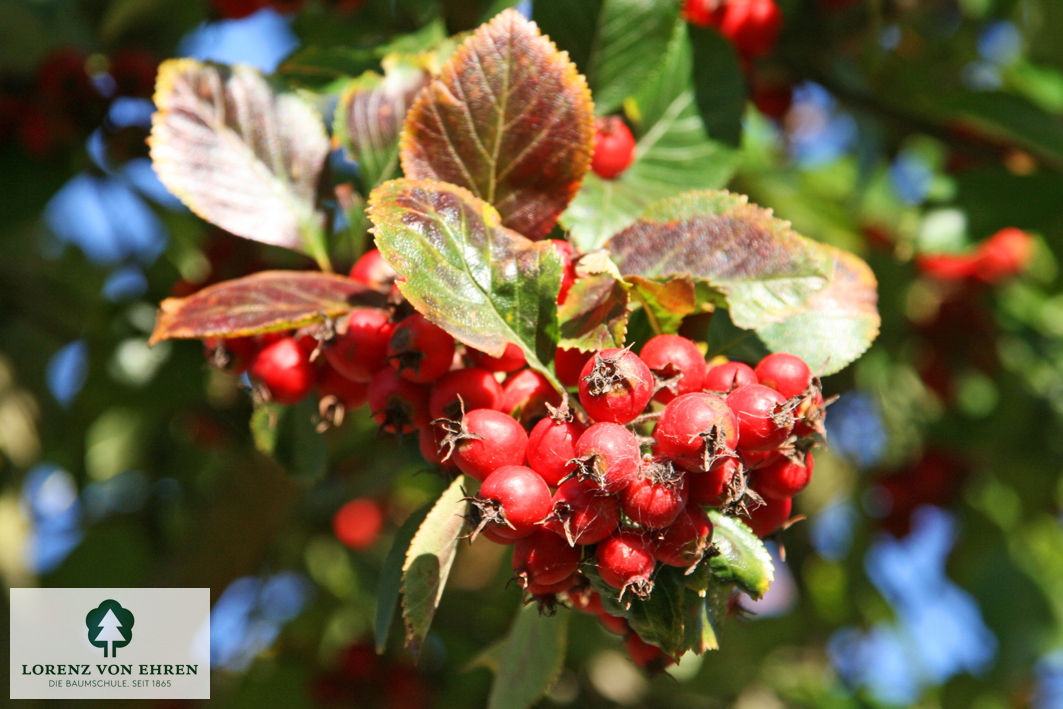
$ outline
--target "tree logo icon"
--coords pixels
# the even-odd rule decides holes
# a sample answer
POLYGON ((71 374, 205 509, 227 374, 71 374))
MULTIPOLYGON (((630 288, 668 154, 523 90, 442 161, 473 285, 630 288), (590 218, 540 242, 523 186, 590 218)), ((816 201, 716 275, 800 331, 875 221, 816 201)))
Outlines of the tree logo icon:
POLYGON ((95 647, 104 648, 104 657, 115 657, 117 648, 124 647, 129 644, 132 638, 132 630, 134 623, 134 617, 132 612, 126 609, 113 599, 109 599, 104 601, 96 608, 88 612, 85 620, 89 642, 95 647))

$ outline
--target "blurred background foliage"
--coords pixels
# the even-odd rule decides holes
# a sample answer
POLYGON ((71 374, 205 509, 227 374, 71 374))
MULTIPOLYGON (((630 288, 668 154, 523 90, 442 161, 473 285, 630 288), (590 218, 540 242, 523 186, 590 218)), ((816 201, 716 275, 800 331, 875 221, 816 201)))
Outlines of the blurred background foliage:
MULTIPOLYGON (((716 180, 774 210, 803 234, 853 250, 869 261, 879 279, 882 335, 859 363, 823 382, 827 393, 841 395, 828 415, 829 446, 796 509, 809 519, 786 532, 773 591, 723 628, 720 651, 691 659, 652 679, 630 664, 617 641, 589 617, 573 617, 566 668, 545 706, 1063 707, 1063 299, 1059 270, 1063 229, 1063 4, 1054 0, 780 0, 786 24, 772 54, 743 62, 716 36, 693 59, 694 90, 721 89, 698 104, 715 151, 704 167, 716 180), (1033 255, 1022 274, 993 279, 943 278, 920 265, 919 255, 966 253, 1006 226, 1034 235, 1033 255)), ((379 437, 367 417, 321 437, 308 430, 309 410, 295 412, 275 460, 257 453, 248 424, 252 409, 246 383, 208 368, 198 343, 145 344, 160 299, 269 266, 312 267, 292 255, 231 237, 193 217, 155 179, 145 150, 155 66, 169 55, 252 64, 282 77, 327 110, 349 79, 379 65, 383 49, 413 51, 475 25, 513 2, 401 0, 275 2, 130 0, 0 0, 0 572, 5 586, 210 586, 212 597, 213 703, 222 706, 458 707, 484 705, 491 679, 482 651, 504 634, 520 602, 501 549, 481 540, 463 550, 418 666, 396 645, 378 658, 370 647, 377 578, 393 534, 406 516, 439 493, 444 482, 421 463, 414 441, 379 437), (362 499, 359 515, 333 520, 341 505, 362 499)), ((355 222, 335 249, 339 266, 349 265, 366 238, 355 222)), ((518 5, 551 32, 558 4, 544 0, 518 5)), ((554 37, 580 62, 580 37, 554 37)), ((748 339, 727 352, 741 357, 748 339)))

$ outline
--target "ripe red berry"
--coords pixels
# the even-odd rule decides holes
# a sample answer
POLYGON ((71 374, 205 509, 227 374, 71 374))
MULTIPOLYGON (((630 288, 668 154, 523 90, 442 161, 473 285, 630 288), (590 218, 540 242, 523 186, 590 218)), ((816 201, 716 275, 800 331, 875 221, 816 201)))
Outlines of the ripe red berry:
POLYGON ((353 410, 367 403, 368 397, 368 383, 356 382, 346 377, 326 362, 323 366, 318 366, 318 375, 317 386, 319 396, 323 398, 330 396, 335 397, 348 411, 353 410))
POLYGON ((654 396, 655 400, 666 403, 679 395, 700 390, 706 373, 706 365, 703 355, 692 340, 677 335, 661 334, 648 340, 638 355, 654 374, 659 384, 665 385, 654 396))
POLYGON ((591 359, 593 353, 581 351, 577 349, 566 349, 558 348, 555 353, 554 364, 555 372, 559 381, 566 387, 570 388, 577 387, 579 383, 580 374, 587 361, 591 359))
POLYGON ((551 495, 548 487, 539 475, 529 468, 518 465, 503 465, 485 478, 475 501, 483 516, 483 523, 493 525, 495 531, 506 537, 517 539, 531 535, 537 529, 537 525, 549 514, 551 507, 551 495))
POLYGON ((727 404, 734 412, 738 421, 739 435, 738 448, 743 450, 760 451, 776 448, 787 438, 793 428, 793 417, 786 405, 787 399, 782 394, 764 385, 754 384, 740 387, 729 394, 726 399, 727 404))
POLYGON ((466 357, 472 365, 494 372, 512 372, 520 369, 526 365, 526 358, 522 350, 516 345, 511 343, 506 346, 504 353, 498 357, 491 357, 480 351, 472 348, 466 348, 466 357))
POLYGON ((652 372, 638 356, 629 350, 612 348, 600 351, 583 366, 579 384, 579 399, 585 410, 595 421, 622 424, 630 422, 643 412, 653 394, 654 378, 652 372))
POLYGON ((727 393, 740 386, 759 383, 753 368, 741 362, 732 361, 717 365, 708 369, 702 384, 702 390, 727 393))
POLYGON ((349 379, 369 383, 378 370, 385 366, 389 342, 396 328, 384 311, 370 308, 359 308, 351 311, 340 328, 342 332, 335 337, 324 350, 324 355, 331 365, 349 379))
POLYGON ((308 354, 294 337, 285 337, 263 348, 254 357, 249 368, 250 375, 265 386, 272 400, 282 404, 294 404, 304 398, 313 387, 316 379, 315 370, 309 359, 308 354))
POLYGON ((433 384, 429 398, 429 414, 432 419, 444 418, 460 419, 463 412, 475 409, 497 409, 501 406, 502 388, 491 372, 477 367, 471 367, 451 371, 445 374, 433 384))
POLYGON ((383 431, 391 433, 408 433, 428 424, 427 405, 428 392, 425 387, 403 379, 392 368, 384 368, 378 372, 368 387, 368 403, 374 419, 383 431))
POLYGON ((572 473, 576 466, 571 462, 576 456, 575 444, 584 431, 584 427, 579 422, 559 420, 549 416, 540 420, 534 427, 529 435, 527 455, 528 465, 542 476, 551 487, 556 487, 561 479, 572 473))
POLYGON ((774 389, 788 399, 804 394, 811 386, 812 374, 810 369, 803 359, 794 355, 786 353, 772 353, 763 358, 757 365, 755 370, 759 383, 774 389))
POLYGON ((375 543, 383 526, 384 516, 380 506, 374 501, 362 498, 349 501, 340 508, 333 517, 333 530, 338 540, 350 548, 358 550, 367 549, 375 543))
POLYGON ((657 422, 653 433, 657 443, 656 452, 694 468, 707 468, 717 456, 733 451, 740 442, 738 424, 734 414, 720 395, 710 392, 695 392, 678 396, 666 405, 657 422))
POLYGON ((442 329, 431 323, 422 315, 418 313, 405 319, 397 325, 388 344, 387 355, 392 365, 402 377, 414 382, 423 383, 436 380, 450 369, 453 361, 455 349, 454 339, 442 329))
POLYGON ((548 414, 547 404, 554 406, 560 405, 561 401, 560 395, 543 375, 531 369, 524 369, 510 375, 502 385, 502 398, 499 409, 527 422, 548 414))
POLYGON ((717 506, 724 504, 728 488, 735 475, 741 473, 741 466, 738 459, 733 457, 725 457, 715 461, 707 471, 694 473, 688 475, 689 495, 691 501, 700 505, 717 506))
POLYGON ((999 231, 980 244, 976 252, 976 262, 973 274, 981 281, 992 284, 1024 270, 1033 256, 1033 239, 1025 232, 1017 228, 1009 227, 999 231))
POLYGON ((805 488, 810 481, 814 467, 814 460, 811 453, 806 453, 803 460, 796 460, 781 454, 756 472, 754 486, 764 497, 779 498, 786 498, 791 497, 805 488))
POLYGON ((504 466, 519 466, 524 462, 528 441, 528 437, 522 426, 510 416, 492 409, 474 409, 467 412, 460 421, 437 421, 447 432, 441 443, 443 447, 443 460, 452 460, 461 471, 478 480, 484 480, 497 469, 504 466))
POLYGON ((645 642, 635 633, 630 633, 625 639, 625 647, 632 662, 640 667, 654 672, 659 671, 674 663, 673 659, 669 657, 658 647, 645 642))
POLYGON ((569 578, 577 571, 581 555, 580 550, 567 544, 565 540, 544 529, 538 529, 530 535, 516 541, 514 545, 512 564, 513 569, 525 586, 529 584, 546 585, 555 584, 569 578))
POLYGON ((702 27, 717 26, 722 16, 722 8, 719 4, 719 0, 685 0, 682 12, 684 19, 694 25, 702 27))
POLYGON ((621 506, 624 513, 630 520, 647 529, 663 529, 674 522, 687 504, 688 494, 684 471, 677 469, 667 460, 644 461, 638 477, 629 484, 621 494, 621 506))
POLYGON ((655 558, 662 563, 673 566, 687 568, 699 563, 712 542, 713 526, 704 510, 693 503, 687 506, 677 517, 673 523, 659 534, 655 548, 655 558))
POLYGON ((597 615, 605 612, 598 592, 589 586, 585 586, 578 588, 570 589, 567 600, 571 608, 578 611, 592 615, 597 615))
POLYGON ((614 116, 596 118, 595 124, 594 147, 590 168, 602 179, 614 179, 624 172, 634 162, 636 142, 630 130, 621 118, 614 116))
POLYGON ((728 0, 723 9, 719 24, 720 32, 730 40, 740 54, 750 57, 760 56, 770 52, 774 47, 782 26, 783 16, 774 0, 728 0))
POLYGON ((240 374, 246 371, 258 350, 263 346, 255 336, 245 336, 232 338, 208 338, 204 340, 205 355, 209 363, 218 368, 227 370, 235 374, 240 374))
POLYGON ((550 242, 561 259, 563 266, 562 279, 556 303, 561 304, 566 300, 568 293, 575 281, 576 276, 575 267, 575 261, 577 256, 575 248, 570 242, 551 238, 550 242))
POLYGON ((428 464, 445 469, 457 470, 457 467, 452 459, 442 461, 441 445, 446 433, 441 427, 430 424, 418 429, 418 446, 423 458, 428 464))
POLYGON ((642 599, 648 597, 653 587, 652 575, 655 567, 652 542, 641 532, 634 529, 628 528, 620 530, 596 546, 596 558, 598 571, 603 581, 613 587, 621 590, 621 596, 629 589, 642 599))
POLYGON ((530 582, 525 588, 525 591, 532 596, 539 597, 563 593, 575 585, 578 579, 578 575, 574 573, 560 581, 550 584, 530 582))
POLYGON ((641 461, 640 445, 632 432, 620 425, 606 422, 592 425, 580 436, 576 443, 576 477, 588 485, 604 494, 618 494, 632 482, 637 476, 641 461))
POLYGON ((783 498, 779 499, 768 497, 764 497, 764 504, 750 510, 749 514, 743 518, 758 537, 766 537, 778 530, 789 519, 792 508, 792 498, 783 498))
POLYGON ((606 538, 616 530, 620 521, 620 505, 616 497, 601 494, 596 490, 588 487, 576 480, 568 480, 560 485, 552 498, 552 511, 543 523, 545 527, 567 541, 571 545, 587 545, 594 544, 606 538))
POLYGON ((352 267, 349 274, 350 278, 369 287, 382 292, 386 292, 390 290, 397 274, 387 263, 377 249, 371 249, 362 255, 352 267))

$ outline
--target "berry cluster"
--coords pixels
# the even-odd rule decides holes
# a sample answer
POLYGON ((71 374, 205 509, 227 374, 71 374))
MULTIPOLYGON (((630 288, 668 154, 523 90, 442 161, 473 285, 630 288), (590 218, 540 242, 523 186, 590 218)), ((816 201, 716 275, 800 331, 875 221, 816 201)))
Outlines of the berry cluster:
POLYGON ((776 44, 783 20, 782 12, 774 0, 684 0, 683 15, 692 24, 704 27, 714 27, 729 40, 743 57, 752 58, 770 53, 776 44))
MULTIPOLYGON (((553 389, 544 376, 527 367, 521 349, 511 346, 498 358, 456 344, 451 336, 418 313, 406 314, 393 284, 394 274, 376 252, 370 252, 352 269, 351 277, 392 296, 392 309, 359 308, 351 312, 327 338, 291 335, 223 342, 220 349, 238 366, 242 361, 267 397, 284 404, 299 400, 317 384, 324 414, 366 403, 383 432, 418 435, 421 452, 429 463, 480 482, 471 498, 473 533, 513 548, 512 566, 526 595, 550 607, 559 600, 597 615, 605 625, 626 635, 632 657, 644 665, 665 661, 658 651, 631 634, 624 619, 607 615, 590 583, 594 574, 622 600, 650 595, 658 564, 691 570, 714 551, 708 506, 743 518, 758 536, 769 536, 788 524, 792 496, 807 486, 814 466, 810 447, 822 440, 824 401, 817 381, 801 358, 783 353, 770 354, 753 367, 734 361, 707 362, 696 343, 669 333, 652 337, 638 351, 618 347, 590 353, 558 349, 554 362, 557 378, 578 400, 577 406, 553 389), (250 341, 259 347, 248 355, 239 348, 250 341), (324 353, 312 364, 311 350, 324 353)), ((571 266, 571 250, 560 247, 571 266)))

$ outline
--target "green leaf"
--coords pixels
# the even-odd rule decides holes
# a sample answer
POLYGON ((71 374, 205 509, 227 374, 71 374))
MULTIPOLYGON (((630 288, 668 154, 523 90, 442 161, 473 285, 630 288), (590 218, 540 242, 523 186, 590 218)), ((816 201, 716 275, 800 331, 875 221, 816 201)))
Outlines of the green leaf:
POLYGON ((406 644, 416 656, 426 636, 439 603, 454 559, 469 507, 463 488, 464 478, 459 476, 441 495, 416 532, 407 551, 402 569, 402 609, 406 632, 406 644))
POLYGON ((633 599, 627 614, 628 621, 631 627, 644 641, 659 647, 670 657, 677 658, 686 651, 686 626, 689 611, 688 604, 691 599, 697 599, 696 595, 686 590, 686 580, 682 569, 660 565, 653 579, 653 590, 647 600, 633 599))
POLYGON ((731 146, 738 146, 741 137, 747 90, 744 71, 733 45, 714 29, 702 28, 686 22, 686 27, 693 54, 692 72, 694 93, 699 115, 708 134, 716 140, 731 146))
POLYGON ((324 247, 323 215, 316 207, 317 183, 330 145, 321 117, 295 94, 275 94, 261 74, 249 67, 237 65, 231 69, 204 64, 192 59, 172 59, 160 64, 154 99, 157 107, 148 143, 155 171, 162 183, 200 217, 238 236, 311 254, 323 265, 328 263, 324 247))
POLYGON ((589 164, 593 140, 593 109, 586 83, 569 59, 515 10, 507 10, 473 33, 442 68, 441 74, 419 96, 407 116, 400 145, 403 174, 412 179, 439 179, 465 188, 497 209, 505 225, 535 240, 548 234, 577 190, 589 164))
POLYGON ((294 329, 348 312, 359 304, 383 306, 383 296, 344 276, 308 271, 261 271, 248 276, 215 284, 184 298, 168 298, 161 303, 149 344, 174 338, 235 337, 271 331, 294 329))
POLYGON ((325 46, 309 45, 300 48, 284 60, 277 69, 277 77, 289 85, 320 91, 339 90, 350 80, 378 66, 380 58, 377 52, 368 48, 354 48, 347 46, 325 46))
POLYGON ((653 205, 638 221, 610 240, 607 247, 622 274, 661 281, 681 277, 707 283, 724 299, 733 323, 741 328, 754 330, 771 349, 791 352, 805 359, 814 372, 823 375, 839 371, 863 353, 877 335, 879 324, 875 276, 861 259, 833 247, 809 240, 794 233, 786 222, 773 218, 770 211, 749 203, 746 197, 723 191, 689 192, 653 205))
POLYGON ((562 671, 567 643, 567 625, 570 614, 563 612, 551 616, 541 615, 535 606, 523 606, 520 611, 501 649, 497 673, 488 699, 488 709, 525 709, 536 703, 556 681, 562 671))
POLYGON ((631 276, 626 279, 631 286, 636 298, 646 311, 655 332, 673 334, 677 333, 684 317, 695 312, 697 308, 694 285, 689 278, 676 278, 663 282, 658 282, 636 276, 631 276))
POLYGON ((713 576, 717 581, 732 582, 755 599, 762 597, 767 591, 774 577, 774 568, 771 558, 762 541, 751 531, 747 525, 735 518, 723 515, 718 510, 709 510, 708 515, 714 526, 713 533, 713 543, 720 553, 710 558, 709 563, 713 576))
POLYGON ((429 82, 429 74, 417 58, 394 56, 384 61, 384 76, 369 71, 350 83, 340 96, 335 115, 333 132, 335 137, 353 159, 358 162, 362 184, 370 189, 395 175, 398 165, 398 142, 399 132, 408 110, 417 94, 429 82))
POLYGON ((396 533, 391 547, 384 561, 379 580, 374 628, 376 653, 381 654, 385 651, 390 630, 398 603, 402 581, 406 555, 414 536, 426 518, 432 505, 425 505, 410 515, 396 533))
POLYGON ((1003 92, 965 92, 956 95, 935 107, 954 120, 958 118, 979 130, 1015 143, 1032 152, 1059 170, 1063 170, 1063 129, 1057 116, 1051 115, 1026 99, 1003 92))
POLYGON ((615 180, 605 180, 591 173, 586 177, 583 187, 561 218, 562 225, 571 232, 569 237, 582 252, 602 247, 607 239, 632 223, 649 205, 686 190, 723 187, 732 176, 737 166, 738 155, 735 151, 710 137, 697 111, 694 88, 691 82, 692 50, 685 32, 680 25, 673 34, 669 51, 656 73, 626 106, 634 126, 637 139, 635 162, 615 180))
POLYGON ((290 477, 310 483, 323 477, 327 466, 327 452, 324 441, 315 429, 315 417, 317 413, 317 401, 308 397, 294 406, 283 406, 273 403, 257 404, 253 410, 249 423, 253 441, 259 451, 274 458, 290 477))
POLYGON ((402 293, 419 312, 466 344, 494 356, 500 356, 509 342, 519 346, 532 366, 554 381, 544 363, 551 361, 558 340, 557 300, 563 267, 554 247, 549 242, 533 242, 502 226, 496 210, 460 187, 433 181, 415 181, 399 179, 381 185, 371 194, 369 212, 380 253, 402 278, 397 282, 402 293))
POLYGON ((594 97, 596 114, 606 115, 616 112, 624 100, 635 92, 660 64, 666 52, 679 16, 680 4, 653 0, 605 0, 601 2, 572 2, 568 0, 540 0, 533 5, 533 17, 560 48, 568 51, 586 76, 594 97))
POLYGON ((685 626, 685 636, 684 641, 686 648, 697 654, 702 654, 707 651, 720 649, 717 634, 717 621, 710 611, 709 599, 697 597, 692 603, 691 614, 685 626))

